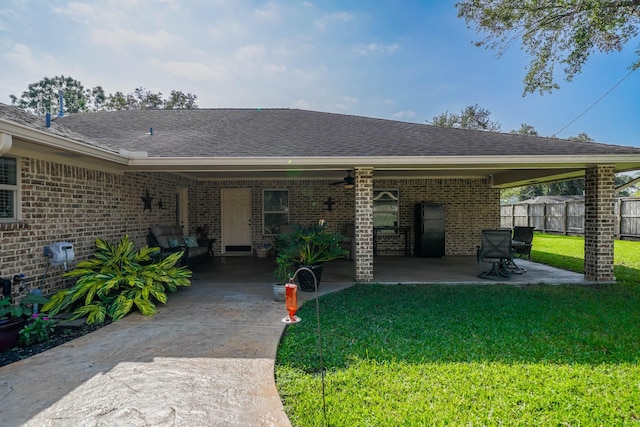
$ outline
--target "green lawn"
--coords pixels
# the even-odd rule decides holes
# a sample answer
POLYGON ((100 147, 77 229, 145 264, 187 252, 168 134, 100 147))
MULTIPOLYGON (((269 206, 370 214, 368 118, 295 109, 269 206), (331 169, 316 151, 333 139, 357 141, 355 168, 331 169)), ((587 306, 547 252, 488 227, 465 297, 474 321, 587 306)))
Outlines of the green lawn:
MULTIPOLYGON (((532 286, 518 287, 505 285, 459 286, 395 286, 361 285, 320 299, 326 381, 327 423, 333 426, 514 425, 640 425, 640 282, 628 281, 614 285, 586 286, 532 286)), ((314 303, 309 301, 298 311, 303 323, 288 326, 278 350, 276 369, 277 386, 293 426, 324 426, 314 303)), ((535 235, 533 258, 548 256, 550 263, 566 262, 565 257, 579 257, 573 237, 535 235)), ((637 277, 640 264, 638 257, 640 242, 616 242, 616 267, 626 267, 630 278, 637 277), (618 256, 620 246, 633 253, 618 256)))
MULTIPOLYGON (((584 273, 584 237, 535 233, 532 251, 532 260, 572 271, 584 273)), ((614 274, 619 282, 627 282, 640 283, 640 242, 634 241, 625 241, 615 240, 614 245, 614 274)))

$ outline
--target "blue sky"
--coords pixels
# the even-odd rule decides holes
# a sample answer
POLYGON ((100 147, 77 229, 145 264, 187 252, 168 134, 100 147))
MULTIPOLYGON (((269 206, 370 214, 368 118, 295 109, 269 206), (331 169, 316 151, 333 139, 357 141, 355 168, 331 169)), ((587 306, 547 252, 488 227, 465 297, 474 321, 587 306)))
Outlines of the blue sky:
MULTIPOLYGON (((173 89, 196 94, 200 108, 298 108, 423 123, 444 112, 458 112, 467 105, 478 104, 492 112, 491 118, 501 123, 503 132, 519 128, 521 123, 533 125, 542 136, 555 134, 572 121, 627 74, 640 40, 631 41, 621 53, 594 55, 571 84, 560 80, 561 88, 550 95, 522 94, 527 56, 515 46, 499 59, 493 51, 475 47, 470 42, 481 38, 458 17, 453 1, 290 1, 210 0, 68 1, 4 0, 0 5, 0 102, 10 103, 9 94, 20 95, 30 83, 58 75, 72 76, 88 87, 100 85, 109 93, 120 91, 128 93, 141 86, 152 91, 167 94, 173 89)), ((587 113, 557 136, 564 138, 584 132, 600 142, 640 147, 640 71, 636 71, 587 113)))

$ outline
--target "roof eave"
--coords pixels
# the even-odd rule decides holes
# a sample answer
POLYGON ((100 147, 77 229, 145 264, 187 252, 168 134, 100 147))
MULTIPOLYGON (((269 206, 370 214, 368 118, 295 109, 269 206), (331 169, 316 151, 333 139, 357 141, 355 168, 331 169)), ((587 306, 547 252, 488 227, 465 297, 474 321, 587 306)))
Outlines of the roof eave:
POLYGON ((10 121, 0 119, 0 131, 17 139, 21 139, 29 143, 38 145, 59 151, 62 151, 105 161, 112 162, 122 165, 128 164, 130 158, 127 153, 119 153, 99 147, 80 142, 72 139, 36 129, 10 121))

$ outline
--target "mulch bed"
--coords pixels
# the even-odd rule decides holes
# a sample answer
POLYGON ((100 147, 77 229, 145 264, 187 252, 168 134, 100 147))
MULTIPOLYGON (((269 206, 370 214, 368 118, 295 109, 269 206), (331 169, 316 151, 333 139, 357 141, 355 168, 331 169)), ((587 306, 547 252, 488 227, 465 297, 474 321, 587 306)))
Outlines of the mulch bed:
POLYGON ((0 353, 0 367, 32 356, 65 343, 79 337, 87 334, 101 328, 108 323, 102 324, 88 325, 84 324, 78 325, 56 325, 54 332, 50 335, 50 339, 45 342, 25 347, 17 347, 0 353))

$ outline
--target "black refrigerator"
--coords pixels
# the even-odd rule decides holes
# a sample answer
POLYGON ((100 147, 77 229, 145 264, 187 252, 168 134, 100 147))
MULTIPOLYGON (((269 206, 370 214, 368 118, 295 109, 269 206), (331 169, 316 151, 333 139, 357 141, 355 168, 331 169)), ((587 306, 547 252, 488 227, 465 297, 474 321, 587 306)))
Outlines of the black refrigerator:
POLYGON ((416 233, 415 240, 415 255, 422 257, 443 257, 445 254, 445 205, 433 203, 418 203, 415 208, 415 229, 416 233))

